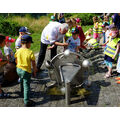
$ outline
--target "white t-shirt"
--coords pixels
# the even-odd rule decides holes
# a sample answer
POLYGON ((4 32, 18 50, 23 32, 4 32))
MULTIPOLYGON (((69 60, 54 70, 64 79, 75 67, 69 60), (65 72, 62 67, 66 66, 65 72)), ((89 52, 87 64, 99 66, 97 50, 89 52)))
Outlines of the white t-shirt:
POLYGON ((15 48, 20 48, 21 46, 21 39, 19 38, 18 37, 15 43, 15 48))
POLYGON ((57 41, 59 41, 57 42, 63 41, 64 35, 59 32, 59 29, 62 24, 57 22, 53 22, 51 21, 44 29, 41 35, 41 42, 45 44, 52 44, 57 41))
POLYGON ((105 41, 106 43, 109 39, 109 35, 111 31, 109 30, 108 29, 105 33, 105 41))
POLYGON ((14 62, 15 58, 14 57, 14 53, 10 47, 5 46, 4 48, 4 52, 7 57, 8 54, 10 58, 9 62, 14 62))
POLYGON ((80 46, 80 39, 78 37, 75 41, 72 36, 65 42, 69 44, 68 47, 69 50, 73 52, 77 52, 76 51, 77 46, 80 46))

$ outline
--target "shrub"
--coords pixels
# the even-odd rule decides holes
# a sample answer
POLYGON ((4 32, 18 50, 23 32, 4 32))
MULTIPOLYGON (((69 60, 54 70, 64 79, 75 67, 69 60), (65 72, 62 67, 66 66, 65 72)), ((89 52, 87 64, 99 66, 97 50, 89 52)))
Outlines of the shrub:
POLYGON ((18 33, 20 26, 18 23, 5 19, 1 17, 0 18, 0 33, 2 33, 6 35, 18 35, 18 33))
POLYGON ((82 25, 92 25, 93 23, 93 19, 92 21, 93 16, 97 16, 95 15, 99 16, 101 14, 95 13, 66 13, 65 15, 66 19, 68 17, 72 18, 70 17, 81 18, 82 20, 82 25))

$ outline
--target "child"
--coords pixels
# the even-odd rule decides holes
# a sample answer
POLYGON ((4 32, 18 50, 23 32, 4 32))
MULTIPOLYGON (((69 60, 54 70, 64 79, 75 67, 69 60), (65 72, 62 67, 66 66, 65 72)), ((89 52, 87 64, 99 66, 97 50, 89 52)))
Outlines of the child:
POLYGON ((32 34, 28 32, 28 28, 26 27, 21 27, 19 30, 19 36, 16 41, 15 44, 15 46, 16 50, 20 48, 21 46, 21 37, 24 35, 29 34, 27 35, 32 34))
POLYGON ((85 36, 82 28, 80 25, 81 20, 78 18, 76 20, 76 26, 79 31, 79 36, 78 36, 80 40, 81 43, 80 44, 79 48, 81 48, 85 49, 86 48, 83 44, 84 40, 85 40, 85 36))
POLYGON ((97 39, 91 38, 89 35, 86 39, 86 41, 88 41, 85 45, 86 47, 90 47, 90 49, 96 49, 100 46, 99 45, 97 41, 97 39))
POLYGON ((118 38, 119 34, 118 29, 114 26, 116 25, 112 25, 110 26, 111 32, 111 39, 107 45, 107 47, 104 53, 105 55, 104 60, 105 58, 105 63, 107 67, 108 71, 105 75, 104 77, 107 78, 111 77, 112 71, 112 63, 114 60, 118 52, 120 45, 120 39, 118 38))
POLYGON ((105 27, 110 25, 109 18, 108 16, 104 16, 103 25, 102 24, 103 28, 103 39, 104 37, 103 43, 105 43, 105 37, 106 39, 105 32, 106 32, 105 27))
MULTIPOLYGON (((0 52, 0 98, 8 97, 10 95, 5 93, 4 92, 1 88, 1 84, 3 83, 3 71, 4 73, 3 66, 8 63, 6 62, 8 61, 4 60, 1 49, 0 52)), ((0 34, 0 48, 4 47, 5 45, 5 36, 0 34)))
POLYGON ((107 47, 107 43, 108 45, 109 40, 111 40, 110 36, 111 37, 110 35, 111 31, 110 32, 109 26, 103 26, 104 31, 105 35, 105 40, 102 45, 103 46, 105 46, 104 53, 107 47))
POLYGON ((65 35, 64 37, 64 41, 65 43, 67 39, 72 36, 72 32, 71 34, 73 24, 70 18, 69 18, 66 20, 66 24, 67 23, 69 27, 68 31, 65 35))
POLYGON ((76 28, 77 29, 73 28, 72 31, 72 36, 65 42, 69 44, 68 45, 67 47, 70 51, 75 52, 79 52, 80 40, 78 37, 79 33, 79 30, 76 28))
POLYGON ((34 102, 30 100, 29 101, 30 95, 30 88, 31 74, 32 70, 31 72, 31 64, 32 62, 33 69, 33 73, 34 77, 36 76, 36 72, 37 70, 35 62, 35 57, 32 51, 28 49, 31 47, 31 43, 33 43, 32 39, 33 38, 28 35, 24 35, 21 37, 21 41, 22 47, 18 50, 17 51, 15 54, 15 56, 17 64, 17 72, 20 78, 21 86, 21 92, 22 94, 24 90, 24 104, 26 107, 29 106, 33 106, 34 104, 34 102))
POLYGON ((88 36, 92 37, 92 33, 93 29, 92 28, 88 28, 90 29, 83 34, 87 37, 88 36))
POLYGON ((13 52, 11 48, 10 49, 11 43, 12 43, 16 40, 11 38, 12 37, 6 36, 5 43, 4 52, 6 56, 9 63, 15 63, 14 53, 13 52))
POLYGON ((98 39, 99 35, 98 37, 99 34, 98 33, 98 26, 99 22, 98 24, 99 21, 97 16, 94 16, 93 19, 94 26, 93 29, 93 37, 94 39, 98 39))

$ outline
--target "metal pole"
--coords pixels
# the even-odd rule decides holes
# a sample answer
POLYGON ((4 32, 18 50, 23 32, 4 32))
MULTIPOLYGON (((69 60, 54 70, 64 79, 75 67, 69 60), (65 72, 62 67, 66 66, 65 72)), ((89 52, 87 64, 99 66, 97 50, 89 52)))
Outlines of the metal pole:
POLYGON ((70 103, 70 82, 65 82, 65 95, 66 105, 69 105, 70 103))

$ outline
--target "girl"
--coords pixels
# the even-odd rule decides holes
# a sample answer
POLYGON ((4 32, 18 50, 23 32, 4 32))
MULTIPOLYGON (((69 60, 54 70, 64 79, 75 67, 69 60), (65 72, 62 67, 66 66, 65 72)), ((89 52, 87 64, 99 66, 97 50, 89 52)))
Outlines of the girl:
POLYGON ((120 39, 118 38, 119 34, 118 29, 114 26, 116 25, 112 25, 110 26, 111 32, 111 39, 107 45, 107 47, 104 53, 105 55, 104 60, 105 58, 105 63, 107 67, 108 71, 105 75, 104 77, 107 78, 111 77, 112 69, 112 63, 114 60, 118 52, 120 45, 120 39))
POLYGON ((79 31, 79 38, 81 42, 80 45, 79 49, 80 48, 86 49, 87 48, 83 45, 84 39, 85 41, 85 36, 81 26, 80 25, 81 20, 78 18, 76 20, 76 26, 79 31))

